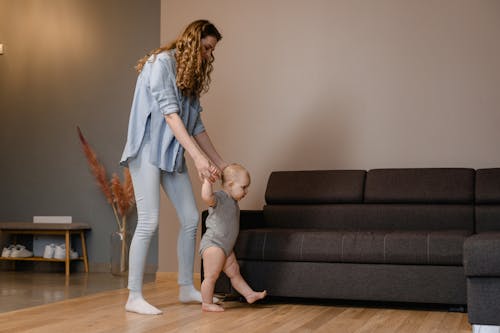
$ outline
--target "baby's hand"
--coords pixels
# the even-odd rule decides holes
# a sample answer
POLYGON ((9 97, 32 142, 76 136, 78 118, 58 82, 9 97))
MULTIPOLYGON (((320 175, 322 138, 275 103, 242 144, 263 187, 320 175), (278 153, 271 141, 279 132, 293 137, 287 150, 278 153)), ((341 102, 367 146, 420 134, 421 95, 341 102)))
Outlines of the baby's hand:
POLYGON ((215 179, 219 179, 221 174, 220 171, 215 165, 211 164, 211 165, 209 169, 209 170, 211 174, 211 178, 214 177, 215 179))
POLYGON ((204 176, 203 179, 204 182, 207 181, 211 183, 214 183, 216 179, 211 173, 209 176, 204 176))

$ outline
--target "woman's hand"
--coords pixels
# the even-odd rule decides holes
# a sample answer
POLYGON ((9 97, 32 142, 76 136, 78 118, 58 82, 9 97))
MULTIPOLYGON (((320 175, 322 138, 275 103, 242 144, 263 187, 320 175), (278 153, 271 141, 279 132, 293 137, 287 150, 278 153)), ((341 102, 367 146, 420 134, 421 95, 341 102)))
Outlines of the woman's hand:
POLYGON ((207 158, 203 156, 200 156, 194 160, 198 173, 198 175, 201 181, 205 179, 207 179, 210 183, 214 183, 220 176, 220 172, 218 168, 210 162, 207 158))
POLYGON ((211 162, 218 168, 219 177, 221 172, 228 164, 218 153, 212 143, 210 138, 206 130, 193 137, 198 145, 211 162))

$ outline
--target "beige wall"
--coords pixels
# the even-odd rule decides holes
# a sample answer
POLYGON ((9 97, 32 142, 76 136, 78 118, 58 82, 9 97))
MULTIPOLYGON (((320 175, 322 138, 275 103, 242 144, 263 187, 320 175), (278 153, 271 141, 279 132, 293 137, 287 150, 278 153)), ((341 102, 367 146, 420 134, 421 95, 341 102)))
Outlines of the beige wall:
MULTIPOLYGON (((188 22, 198 18, 209 18, 219 27, 224 37, 215 52, 216 60, 210 92, 202 98, 205 125, 221 154, 229 161, 239 161, 248 167, 253 177, 249 195, 240 205, 245 209, 258 209, 262 206, 267 177, 272 170, 352 168, 367 169, 383 167, 499 167, 500 113, 500 1, 442 0, 438 1, 382 0, 367 1, 297 0, 210 0, 163 0, 162 41, 166 42, 174 38, 188 22)), ((174 212, 165 199, 161 212, 166 220, 160 230, 159 271, 176 271, 175 242, 177 231, 174 212)), ((192 176, 196 192, 199 188, 196 178, 192 176)))

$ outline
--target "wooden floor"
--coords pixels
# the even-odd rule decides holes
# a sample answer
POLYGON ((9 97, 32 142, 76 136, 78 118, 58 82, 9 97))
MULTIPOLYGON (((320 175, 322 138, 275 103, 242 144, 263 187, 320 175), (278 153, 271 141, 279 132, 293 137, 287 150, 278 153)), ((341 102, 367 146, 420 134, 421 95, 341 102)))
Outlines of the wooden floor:
MULTIPOLYGON (((10 270, 8 271, 0 270, 0 313, 56 302, 72 298, 75 298, 106 291, 122 289, 127 286, 127 276, 116 276, 109 273, 100 273, 94 272, 90 273, 74 272, 69 276, 65 276, 64 269, 59 272, 38 272, 17 270, 19 271, 10 270)), ((155 274, 145 274, 144 279, 148 282, 155 281, 155 274)))
POLYGON ((467 323, 467 314, 442 311, 395 309, 387 309, 371 307, 327 305, 313 304, 288 304, 281 301, 250 305, 234 301, 223 303, 226 311, 222 313, 202 313, 199 304, 180 304, 177 299, 178 290, 175 279, 172 275, 159 273, 157 282, 146 284, 144 290, 145 296, 150 302, 164 311, 164 315, 154 316, 146 316, 124 312, 124 306, 128 293, 126 289, 113 290, 58 302, 0 314, 0 332, 72 332, 204 332, 288 332, 371 333, 471 333, 471 326, 467 323))

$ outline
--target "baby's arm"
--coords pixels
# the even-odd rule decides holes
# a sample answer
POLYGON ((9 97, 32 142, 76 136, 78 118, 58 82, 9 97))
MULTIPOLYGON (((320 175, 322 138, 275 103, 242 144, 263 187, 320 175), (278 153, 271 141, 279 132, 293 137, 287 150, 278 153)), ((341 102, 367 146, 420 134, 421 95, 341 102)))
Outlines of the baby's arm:
POLYGON ((211 207, 215 206, 216 202, 216 198, 214 194, 213 193, 212 185, 209 180, 205 178, 202 185, 201 192, 201 196, 204 202, 210 207, 211 207))

